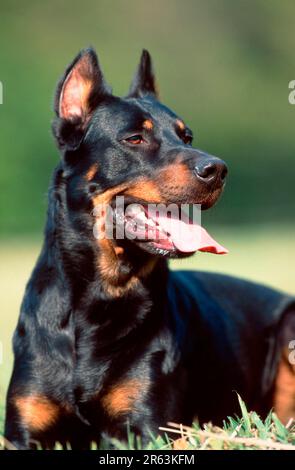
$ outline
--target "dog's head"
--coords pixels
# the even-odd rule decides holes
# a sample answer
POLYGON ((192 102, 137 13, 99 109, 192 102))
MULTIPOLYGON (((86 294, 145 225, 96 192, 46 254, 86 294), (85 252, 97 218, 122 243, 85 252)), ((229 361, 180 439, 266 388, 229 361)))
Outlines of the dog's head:
MULTIPOLYGON (((119 257, 130 250, 139 254, 143 251, 151 255, 176 257, 188 255, 198 250, 220 253, 226 251, 212 239, 204 229, 178 214, 164 214, 154 210, 155 205, 162 204, 162 208, 171 205, 179 209, 182 204, 198 204, 203 210, 211 207, 218 199, 222 191, 227 171, 225 162, 192 147, 192 132, 182 119, 159 101, 150 56, 147 51, 143 51, 138 69, 133 80, 128 96, 121 98, 114 96, 105 81, 95 52, 91 48, 81 52, 70 65, 58 86, 55 101, 56 118, 53 125, 54 133, 63 156, 64 177, 66 182, 68 210, 75 214, 71 219, 79 231, 88 226, 91 219, 94 224, 105 216, 104 211, 94 213, 93 209, 109 205, 114 208, 117 196, 124 197, 124 209, 131 209, 115 219, 124 225, 126 235, 108 241, 108 247, 119 257), (197 238, 196 226, 200 230, 197 238)), ((99 239, 96 244, 102 245, 103 240, 99 239)), ((104 228, 100 221, 99 228, 104 228)), ((90 230, 89 236, 94 236, 90 230)))

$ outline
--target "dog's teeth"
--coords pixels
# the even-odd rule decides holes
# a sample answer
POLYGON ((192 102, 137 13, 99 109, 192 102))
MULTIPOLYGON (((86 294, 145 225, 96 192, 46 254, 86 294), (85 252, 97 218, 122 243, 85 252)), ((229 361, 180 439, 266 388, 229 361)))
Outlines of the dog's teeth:
POLYGON ((144 222, 146 222, 146 217, 144 212, 142 211, 136 216, 137 220, 144 222))
POLYGON ((127 212, 128 216, 141 216, 139 215, 143 213, 143 212, 141 208, 138 206, 134 205, 130 208, 129 206, 127 212))

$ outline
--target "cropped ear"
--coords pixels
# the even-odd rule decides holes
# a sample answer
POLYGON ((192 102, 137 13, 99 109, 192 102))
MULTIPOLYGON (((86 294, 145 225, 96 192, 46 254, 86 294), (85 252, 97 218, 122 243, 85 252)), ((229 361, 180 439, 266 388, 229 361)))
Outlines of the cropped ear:
POLYGON ((135 97, 139 98, 147 94, 153 95, 154 97, 158 98, 158 93, 154 74, 151 56, 148 51, 144 49, 142 53, 139 65, 132 82, 129 92, 128 97, 135 97))
POLYGON ((80 142, 87 124, 92 114, 95 109, 103 99, 110 95, 111 91, 105 82, 98 60, 96 53, 91 47, 80 52, 67 69, 63 77, 58 84, 55 97, 54 108, 57 118, 53 124, 53 130, 61 148, 66 145, 75 149, 80 142))

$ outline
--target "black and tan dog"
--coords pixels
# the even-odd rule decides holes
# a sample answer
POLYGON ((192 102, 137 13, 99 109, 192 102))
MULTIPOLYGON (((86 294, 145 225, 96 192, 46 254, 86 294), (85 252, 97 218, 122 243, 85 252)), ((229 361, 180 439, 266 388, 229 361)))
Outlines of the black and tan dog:
MULTIPOLYGON (((166 231, 164 220, 150 219, 145 209, 148 204, 201 204, 204 210, 213 205, 222 191, 227 170, 223 161, 191 147, 192 133, 180 118, 158 101, 150 57, 145 50, 128 96, 122 99, 113 95, 105 82, 94 50, 88 49, 79 54, 67 70, 57 89, 53 130, 63 158, 54 173, 49 195, 49 204, 44 246, 27 287, 14 339, 15 364, 7 398, 6 439, 19 448, 30 448, 36 440, 49 449, 55 441, 71 443, 73 448, 84 448, 104 435, 125 438, 127 421, 132 431, 146 439, 169 421, 189 423, 196 417, 202 422, 210 420, 216 423, 237 411, 237 391, 251 408, 264 415, 273 405, 284 423, 295 414, 295 380, 289 341, 295 339, 294 300, 273 290, 227 276, 189 272, 169 272, 166 258, 187 256, 198 250, 220 253, 226 251, 202 229, 202 244, 192 239, 190 224, 183 223, 182 237, 177 236, 177 230, 166 231), (154 226, 160 237, 141 239, 97 239, 93 234, 95 219, 93 208, 100 204, 113 204, 118 195, 124 196, 124 204, 140 203, 143 209, 140 215, 148 226, 154 226)), ((127 226, 130 221, 126 216, 122 221, 127 226)))

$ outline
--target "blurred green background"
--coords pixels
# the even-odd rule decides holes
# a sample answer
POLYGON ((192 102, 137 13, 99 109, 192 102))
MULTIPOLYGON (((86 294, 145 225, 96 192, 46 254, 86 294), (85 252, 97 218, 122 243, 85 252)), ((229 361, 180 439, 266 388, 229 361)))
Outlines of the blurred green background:
POLYGON ((126 94, 143 46, 148 49, 153 56, 163 102, 177 111, 195 132, 195 145, 224 158, 230 170, 226 191, 219 205, 202 216, 206 226, 219 241, 230 249, 230 255, 223 257, 199 254, 191 260, 174 263, 174 267, 197 267, 228 272, 260 281, 294 292, 295 273, 294 223, 295 201, 295 142, 294 135, 295 107, 288 103, 288 84, 295 76, 294 29, 295 0, 182 0, 131 0, 39 1, 29 0, 25 2, 0 0, 0 78, 4 88, 4 102, 0 107, 0 200, 1 258, 0 275, 1 297, 0 340, 3 346, 3 362, 0 366, 0 406, 4 395, 11 364, 10 342, 25 284, 38 252, 45 218, 47 189, 51 172, 59 158, 50 131, 53 92, 57 80, 79 49, 89 45, 95 46, 108 81, 113 85, 115 94, 126 94))

